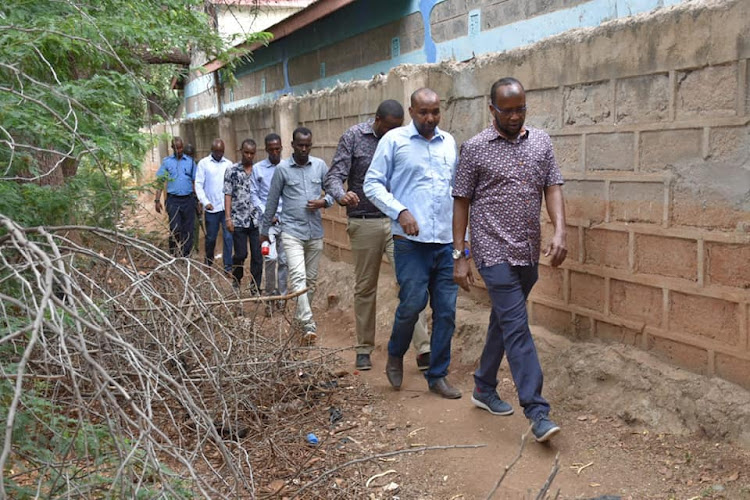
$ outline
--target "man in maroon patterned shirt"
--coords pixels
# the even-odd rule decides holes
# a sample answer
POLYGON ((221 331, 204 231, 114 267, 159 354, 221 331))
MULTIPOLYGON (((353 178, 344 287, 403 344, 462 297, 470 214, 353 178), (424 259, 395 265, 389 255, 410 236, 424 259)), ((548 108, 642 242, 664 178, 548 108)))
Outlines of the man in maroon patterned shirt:
POLYGON ((538 276, 538 264, 541 246, 540 211, 543 197, 555 230, 552 240, 545 248, 544 255, 551 257, 551 266, 559 266, 566 257, 566 230, 562 189, 563 179, 555 159, 549 135, 538 129, 524 126, 526 111, 525 92, 520 82, 513 78, 503 78, 493 84, 490 94, 490 112, 493 118, 492 125, 463 144, 455 177, 453 193, 454 281, 467 291, 474 279, 464 252, 464 237, 468 220, 470 224, 472 257, 486 285, 492 304, 486 340, 478 367, 474 374, 475 386, 471 402, 495 415, 511 415, 514 409, 497 395, 497 374, 502 358, 506 354, 525 416, 532 421, 532 431, 537 441, 547 441, 561 429, 548 418, 550 406, 542 396, 543 374, 528 324, 526 300, 538 276))

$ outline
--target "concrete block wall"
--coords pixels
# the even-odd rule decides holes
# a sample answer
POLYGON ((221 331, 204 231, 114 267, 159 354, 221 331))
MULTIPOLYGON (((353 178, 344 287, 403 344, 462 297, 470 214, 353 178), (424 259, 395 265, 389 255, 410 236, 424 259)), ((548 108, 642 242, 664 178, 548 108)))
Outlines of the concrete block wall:
MULTIPOLYGON (((749 62, 750 2, 736 0, 685 4, 650 15, 611 22, 597 28, 571 31, 528 47, 465 62, 395 67, 387 76, 344 85, 302 97, 285 97, 273 104, 234 112, 210 125, 234 136, 237 145, 248 134, 260 143, 258 159, 263 158, 262 137, 272 129, 282 134, 285 156, 291 153, 291 130, 302 123, 313 131, 314 154, 330 162, 340 135, 348 127, 371 116, 381 99, 396 98, 408 106, 408 96, 419 87, 430 86, 443 97, 442 127, 452 132, 460 143, 490 124, 487 96, 492 81, 511 74, 527 86, 528 124, 546 129, 552 137, 565 179, 569 258, 561 268, 551 268, 541 259, 540 279, 529 300, 532 321, 573 337, 632 344, 699 373, 716 375, 750 388, 750 75, 749 62)), ((345 211, 336 206, 324 212, 326 253, 333 258, 350 260, 345 211)), ((200 120, 183 124, 196 136, 207 137, 200 120)), ((547 242, 552 229, 543 213, 543 236, 547 242)))

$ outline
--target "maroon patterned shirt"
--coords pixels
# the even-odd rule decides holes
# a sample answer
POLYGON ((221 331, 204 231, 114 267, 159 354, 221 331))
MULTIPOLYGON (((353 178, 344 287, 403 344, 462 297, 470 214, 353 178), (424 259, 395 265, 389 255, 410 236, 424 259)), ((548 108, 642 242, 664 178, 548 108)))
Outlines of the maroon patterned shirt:
POLYGON ((540 212, 544 189, 552 185, 563 184, 563 179, 554 155, 551 140, 544 131, 526 126, 526 132, 514 142, 508 141, 497 132, 493 125, 463 143, 454 181, 453 196, 470 199, 470 227, 472 256, 478 268, 487 267, 507 262, 512 265, 530 265, 539 261, 541 243, 540 226, 540 212))

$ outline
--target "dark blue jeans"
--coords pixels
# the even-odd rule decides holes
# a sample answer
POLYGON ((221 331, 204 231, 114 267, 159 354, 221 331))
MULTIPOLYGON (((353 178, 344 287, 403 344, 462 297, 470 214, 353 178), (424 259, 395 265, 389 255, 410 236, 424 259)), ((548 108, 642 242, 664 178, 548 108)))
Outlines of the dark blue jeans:
POLYGON ((400 287, 399 294, 400 301, 396 311, 391 337, 388 346, 388 351, 391 356, 402 358, 409 348, 416 323, 429 298, 433 314, 433 326, 430 340, 431 354, 430 365, 425 375, 430 386, 447 375, 450 362, 452 336, 455 329, 455 316, 458 287, 453 280, 452 244, 422 243, 406 239, 394 238, 394 260, 396 277, 400 287))
POLYGON ((541 395, 543 383, 543 376, 536 349, 528 324, 526 300, 538 277, 537 265, 523 266, 512 266, 506 263, 478 269, 488 290, 492 305, 487 335, 479 365, 474 375, 476 387, 480 392, 495 391, 498 383, 497 374, 502 358, 506 353, 510 368, 518 393, 520 403, 527 418, 532 419, 541 414, 549 414, 550 405, 541 395))
POLYGON ((263 267, 263 262, 261 252, 259 229, 255 226, 251 227, 235 227, 233 233, 233 244, 234 256, 232 260, 232 270, 235 281, 239 284, 244 276, 244 263, 248 254, 248 244, 249 242, 251 261, 250 265, 251 277, 256 289, 260 289, 263 267))
POLYGON ((205 262, 208 267, 212 266, 214 259, 214 254, 219 229, 220 225, 222 229, 223 247, 223 264, 225 272, 231 272, 232 268, 232 255, 233 237, 231 232, 227 230, 225 219, 225 210, 213 213, 204 212, 206 237, 205 238, 205 262))
POLYGON ((196 210, 196 200, 193 195, 181 196, 171 195, 167 195, 166 204, 166 208, 169 220, 170 231, 175 243, 173 247, 170 243, 170 249, 175 256, 182 256, 187 257, 190 255, 193 245, 196 210))

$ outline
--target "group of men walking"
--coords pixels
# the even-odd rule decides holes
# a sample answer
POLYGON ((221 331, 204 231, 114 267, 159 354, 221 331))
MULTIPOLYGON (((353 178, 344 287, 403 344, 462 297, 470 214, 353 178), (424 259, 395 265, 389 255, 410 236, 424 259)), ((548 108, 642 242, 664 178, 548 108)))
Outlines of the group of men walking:
MULTIPOLYGON (((277 223, 289 270, 289 288, 291 292, 307 289, 298 299, 296 317, 307 340, 315 340, 317 330, 310 307, 317 278, 323 233, 320 210, 337 202, 347 207, 348 229, 355 269, 356 367, 361 370, 371 369, 374 346, 377 283, 383 254, 391 261, 399 287, 399 300, 387 349, 386 377, 396 391, 403 383, 403 359, 411 343, 431 391, 449 399, 461 398, 461 392, 447 381, 459 286, 468 290, 474 279, 469 263, 472 259, 486 286, 492 303, 486 342, 474 378, 473 404, 496 415, 511 415, 514 408, 497 394, 497 374, 503 355, 507 357, 525 416, 532 421, 532 431, 537 441, 546 441, 561 429, 549 419, 550 406, 542 396, 542 371, 528 324, 526 300, 538 276, 537 267, 541 252, 540 209, 544 199, 555 232, 544 253, 555 267, 566 258, 566 231, 561 176, 548 134, 525 124, 526 96, 520 81, 504 77, 493 84, 489 98, 490 126, 466 142, 458 150, 453 136, 440 128, 441 100, 435 91, 424 87, 411 94, 409 113, 412 122, 403 126, 404 110, 396 100, 381 102, 374 118, 349 128, 341 137, 330 170, 323 160, 310 156, 313 132, 301 126, 294 131, 291 158, 280 161, 280 141, 270 169, 259 177, 270 184, 267 190, 255 189, 258 200, 241 200, 243 176, 253 177, 260 168, 251 164, 256 148, 251 139, 243 142, 242 163, 227 170, 223 189, 228 230, 237 234, 237 228, 250 228, 251 248, 259 214, 259 241, 270 241, 277 223), (424 311, 429 301, 432 313, 432 330, 428 335, 424 311), (239 207, 245 202, 249 206, 265 205, 254 214, 239 207)), ((243 254, 235 249, 233 271, 236 284, 242 279, 243 254)), ((161 168, 180 166, 177 143, 174 157, 167 158, 161 168)), ((271 158, 272 150, 266 137, 266 150, 271 158)), ((256 284, 261 279, 250 266, 256 284)), ((212 148, 213 162, 220 163, 212 148)))

